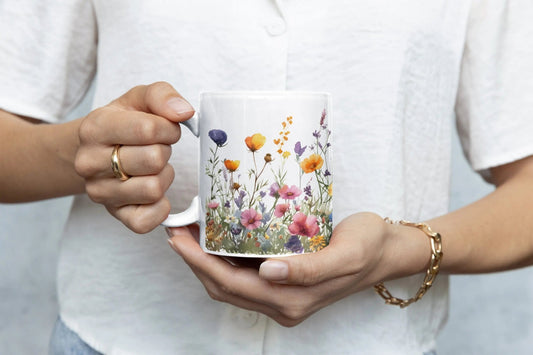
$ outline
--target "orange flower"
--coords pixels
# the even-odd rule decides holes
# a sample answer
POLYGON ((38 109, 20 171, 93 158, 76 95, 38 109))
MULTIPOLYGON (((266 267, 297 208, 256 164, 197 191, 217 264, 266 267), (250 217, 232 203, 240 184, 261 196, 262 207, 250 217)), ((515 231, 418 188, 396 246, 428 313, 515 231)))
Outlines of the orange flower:
POLYGON ((233 172, 237 170, 240 164, 240 161, 238 160, 229 160, 227 159, 223 161, 225 166, 230 172, 233 172))
POLYGON ((305 173, 311 173, 319 169, 323 166, 323 162, 324 162, 321 156, 317 154, 312 154, 307 158, 302 161, 300 165, 302 169, 305 173))
POLYGON ((254 152, 258 150, 264 145, 266 141, 266 137, 259 133, 256 133, 251 136, 247 137, 246 136, 245 142, 250 151, 254 152))
POLYGON ((326 242, 324 236, 320 235, 318 235, 313 237, 309 239, 310 249, 315 252, 318 251, 319 251, 325 247, 326 246, 326 242))

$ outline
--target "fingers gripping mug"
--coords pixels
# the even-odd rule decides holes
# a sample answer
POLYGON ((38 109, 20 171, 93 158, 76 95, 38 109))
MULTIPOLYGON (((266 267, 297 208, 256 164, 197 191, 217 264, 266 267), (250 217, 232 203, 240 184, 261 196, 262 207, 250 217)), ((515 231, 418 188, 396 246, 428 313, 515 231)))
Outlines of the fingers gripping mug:
POLYGON ((164 227, 182 226, 198 222, 200 226, 200 244, 206 252, 225 256, 258 257, 295 254, 318 251, 328 245, 332 230, 332 173, 330 164, 331 144, 331 99, 329 94, 314 92, 228 92, 203 93, 200 97, 200 106, 198 114, 184 124, 200 139, 200 162, 199 195, 195 197, 190 207, 182 213, 172 214, 163 222, 164 227))

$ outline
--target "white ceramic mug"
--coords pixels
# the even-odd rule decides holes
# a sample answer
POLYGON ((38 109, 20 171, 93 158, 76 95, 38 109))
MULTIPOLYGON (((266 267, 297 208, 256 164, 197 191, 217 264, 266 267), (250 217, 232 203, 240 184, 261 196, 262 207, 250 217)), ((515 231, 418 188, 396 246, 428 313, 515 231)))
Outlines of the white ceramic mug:
POLYGON ((332 174, 330 161, 331 149, 331 99, 329 94, 317 92, 254 92, 238 92, 226 91, 201 93, 198 113, 184 124, 200 139, 200 163, 199 194, 185 212, 170 215, 163 223, 164 227, 182 226, 194 223, 200 223, 200 244, 206 252, 225 256, 258 257, 295 254, 317 251, 328 245, 332 230, 332 174))

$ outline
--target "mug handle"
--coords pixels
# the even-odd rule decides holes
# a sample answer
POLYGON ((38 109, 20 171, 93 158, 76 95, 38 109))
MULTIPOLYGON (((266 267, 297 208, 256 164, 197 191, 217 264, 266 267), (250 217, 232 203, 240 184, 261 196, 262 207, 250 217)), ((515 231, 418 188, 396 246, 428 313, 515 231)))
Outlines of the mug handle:
MULTIPOLYGON (((189 207, 184 211, 180 213, 174 214, 170 214, 161 224, 162 226, 169 227, 178 227, 185 226, 190 224, 199 222, 199 218, 200 200, 198 195, 193 198, 193 199, 189 207)), ((181 123, 186 127, 197 137, 199 137, 199 118, 196 112, 193 117, 181 123)))

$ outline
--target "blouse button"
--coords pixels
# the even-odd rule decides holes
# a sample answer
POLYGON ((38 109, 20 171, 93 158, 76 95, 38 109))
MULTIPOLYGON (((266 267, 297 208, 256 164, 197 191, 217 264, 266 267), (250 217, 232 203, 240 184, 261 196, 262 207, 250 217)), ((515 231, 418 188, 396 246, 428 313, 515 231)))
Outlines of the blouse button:
POLYGON ((273 36, 279 36, 285 33, 287 29, 287 27, 286 23, 284 19, 278 17, 278 18, 273 19, 271 23, 270 24, 266 26, 266 29, 269 34, 273 36))

